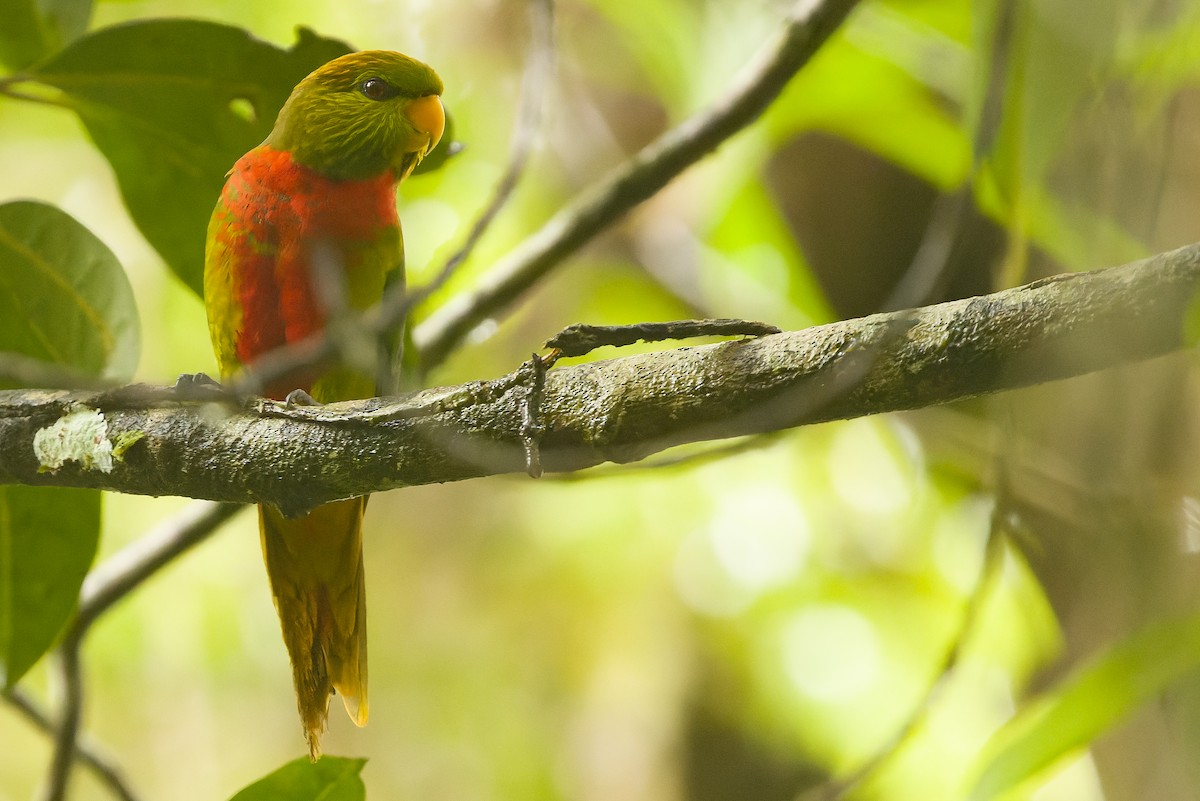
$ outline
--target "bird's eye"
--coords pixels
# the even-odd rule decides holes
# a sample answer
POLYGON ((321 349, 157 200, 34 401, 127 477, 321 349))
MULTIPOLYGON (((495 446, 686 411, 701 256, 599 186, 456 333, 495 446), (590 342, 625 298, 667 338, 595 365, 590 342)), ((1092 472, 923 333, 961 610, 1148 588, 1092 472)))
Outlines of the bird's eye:
POLYGON ((365 80, 361 83, 359 88, 362 94, 369 99, 376 101, 381 101, 394 97, 399 93, 397 88, 382 78, 374 77, 365 80))

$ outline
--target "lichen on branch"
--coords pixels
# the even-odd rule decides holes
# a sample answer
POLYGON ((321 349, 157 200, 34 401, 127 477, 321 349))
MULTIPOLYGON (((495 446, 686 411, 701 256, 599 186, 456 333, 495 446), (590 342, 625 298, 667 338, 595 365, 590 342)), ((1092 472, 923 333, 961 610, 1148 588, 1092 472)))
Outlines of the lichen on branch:
MULTIPOLYGON (((631 462, 678 444, 761 433, 812 423, 923 407, 1073 376, 1166 354, 1193 342, 1195 297, 1200 286, 1200 246, 1191 246, 1123 267, 1053 277, 995 294, 760 337, 642 354, 553 369, 547 374, 539 405, 541 466, 548 472, 578 470, 605 462, 631 462)), ((410 485, 442 482, 526 470, 528 384, 520 371, 499 378, 393 397, 298 408, 256 398, 244 404, 180 400, 170 389, 138 387, 104 391, 0 391, 0 482, 82 486, 149 495, 178 495, 238 502, 268 501, 294 512, 328 500, 410 485), (108 438, 126 445, 108 473, 68 461, 52 472, 40 462, 34 447, 36 434, 83 407, 103 415, 108 438)))

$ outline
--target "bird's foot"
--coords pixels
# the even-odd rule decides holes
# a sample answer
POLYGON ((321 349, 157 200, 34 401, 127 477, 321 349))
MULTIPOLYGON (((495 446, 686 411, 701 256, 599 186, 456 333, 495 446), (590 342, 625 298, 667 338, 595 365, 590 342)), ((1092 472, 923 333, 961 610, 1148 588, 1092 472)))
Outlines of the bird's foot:
POLYGON ((285 396, 284 400, 286 408, 321 406, 323 404, 315 399, 306 391, 302 389, 294 389, 285 396))
POLYGON ((173 393, 179 398, 185 400, 229 400, 229 392, 227 388, 203 372, 199 372, 192 374, 181 374, 172 389, 173 393))

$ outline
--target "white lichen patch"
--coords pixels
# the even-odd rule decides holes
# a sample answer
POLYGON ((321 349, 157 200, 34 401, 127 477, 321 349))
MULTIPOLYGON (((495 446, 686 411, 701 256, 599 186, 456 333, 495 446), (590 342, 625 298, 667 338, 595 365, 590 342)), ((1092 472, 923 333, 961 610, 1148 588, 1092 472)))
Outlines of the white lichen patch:
POLYGON ((40 429, 35 433, 33 447, 41 469, 51 471, 59 469, 68 461, 78 461, 85 470, 99 470, 105 474, 113 470, 113 444, 109 438, 107 421, 99 411, 83 406, 76 406, 50 426, 40 429))

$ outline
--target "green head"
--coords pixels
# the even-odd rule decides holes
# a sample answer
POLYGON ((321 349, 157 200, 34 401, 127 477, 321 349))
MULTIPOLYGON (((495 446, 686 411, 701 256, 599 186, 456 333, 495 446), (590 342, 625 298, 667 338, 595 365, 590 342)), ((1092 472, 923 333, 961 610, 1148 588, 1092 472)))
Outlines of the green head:
POLYGON ((444 128, 444 112, 439 97, 444 89, 440 77, 428 65, 393 51, 363 51, 342 56, 320 67, 297 85, 283 107, 265 144, 291 153, 296 161, 336 180, 356 180, 370 178, 390 169, 400 181, 437 145, 444 128))

